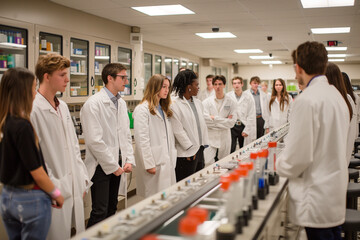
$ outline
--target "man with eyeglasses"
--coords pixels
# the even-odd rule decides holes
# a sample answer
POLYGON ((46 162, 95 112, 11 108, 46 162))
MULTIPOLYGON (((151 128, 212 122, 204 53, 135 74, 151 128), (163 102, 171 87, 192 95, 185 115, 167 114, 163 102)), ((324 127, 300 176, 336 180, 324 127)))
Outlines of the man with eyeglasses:
MULTIPOLYGON (((118 196, 120 181, 120 175, 124 172, 132 172, 132 167, 135 163, 133 152, 131 135, 129 125, 129 121, 126 103, 120 96, 119 92, 123 91, 128 83, 128 78, 125 67, 118 63, 109 63, 104 68, 102 72, 102 79, 105 86, 97 93, 89 98, 85 103, 81 110, 80 116, 83 129, 86 147, 86 151, 85 164, 92 179, 93 184, 91 188, 92 208, 87 228, 101 221, 114 214, 117 210, 118 196)), ((126 187, 126 176, 122 178, 121 185, 126 187)))

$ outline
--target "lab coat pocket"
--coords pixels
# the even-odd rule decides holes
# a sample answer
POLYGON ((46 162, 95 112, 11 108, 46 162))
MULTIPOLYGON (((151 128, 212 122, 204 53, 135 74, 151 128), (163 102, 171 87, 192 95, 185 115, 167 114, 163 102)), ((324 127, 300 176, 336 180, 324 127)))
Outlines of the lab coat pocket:
POLYGON ((293 200, 295 202, 302 202, 305 195, 306 195, 304 187, 304 181, 302 177, 300 178, 291 179, 289 183, 289 195, 292 201, 293 200))
POLYGON ((64 198, 65 199, 70 198, 72 195, 72 173, 69 173, 65 175, 60 179, 60 186, 59 186, 61 193, 64 198))
POLYGON ((165 161, 169 161, 169 156, 166 150, 167 148, 166 146, 162 145, 158 146, 151 147, 151 150, 154 160, 156 166, 163 165, 167 162, 165 161))

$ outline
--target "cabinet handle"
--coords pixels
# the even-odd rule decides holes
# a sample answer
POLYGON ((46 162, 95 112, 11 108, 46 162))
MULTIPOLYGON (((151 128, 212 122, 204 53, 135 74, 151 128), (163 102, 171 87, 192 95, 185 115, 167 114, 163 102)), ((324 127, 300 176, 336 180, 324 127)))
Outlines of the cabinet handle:
POLYGON ((91 80, 91 87, 95 86, 94 85, 94 77, 92 75, 91 80))

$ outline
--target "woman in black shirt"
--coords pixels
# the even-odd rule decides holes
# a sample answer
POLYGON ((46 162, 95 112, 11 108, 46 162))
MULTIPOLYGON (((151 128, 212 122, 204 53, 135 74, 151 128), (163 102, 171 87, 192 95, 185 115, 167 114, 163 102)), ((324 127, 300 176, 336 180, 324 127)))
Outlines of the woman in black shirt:
POLYGON ((51 220, 51 198, 53 201, 54 207, 61 208, 64 200, 60 192, 53 184, 47 174, 46 169, 36 134, 30 122, 30 115, 32 107, 32 103, 36 93, 36 80, 34 74, 23 68, 13 68, 6 71, 3 76, 0 83, 0 181, 4 186, 1 196, 0 210, 9 239, 46 239, 51 220))

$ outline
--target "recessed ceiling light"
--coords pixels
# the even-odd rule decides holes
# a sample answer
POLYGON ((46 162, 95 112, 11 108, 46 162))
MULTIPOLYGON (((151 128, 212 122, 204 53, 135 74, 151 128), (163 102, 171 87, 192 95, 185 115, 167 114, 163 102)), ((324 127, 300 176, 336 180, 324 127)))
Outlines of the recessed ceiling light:
POLYGON ((317 8, 334 7, 353 6, 354 6, 354 0, 314 0, 301 0, 301 1, 303 8, 317 8))
POLYGON ((337 27, 335 28, 311 28, 312 33, 315 34, 326 34, 343 33, 349 33, 350 31, 350 27, 337 27))
POLYGON ((263 51, 259 49, 235 49, 234 51, 237 53, 263 53, 263 51))
POLYGON ((249 58, 254 59, 272 59, 274 58, 267 55, 262 55, 264 56, 249 56, 249 58))
POLYGON ((230 32, 212 32, 208 33, 196 33, 197 36, 208 39, 213 38, 236 38, 236 36, 230 32))
POLYGON ((328 61, 335 62, 343 62, 346 60, 344 59, 328 59, 328 61))
POLYGON ((347 56, 346 54, 328 54, 328 58, 334 58, 339 57, 343 58, 347 56))
POLYGON ((136 7, 132 7, 132 9, 139 11, 150 16, 155 16, 174 15, 194 14, 196 14, 194 12, 188 9, 183 6, 178 4, 179 5, 166 5, 150 6, 136 7))
POLYGON ((326 47, 326 50, 329 51, 346 51, 347 49, 347 47, 326 47))
POLYGON ((282 62, 280 61, 261 61, 262 64, 282 64, 282 62))

